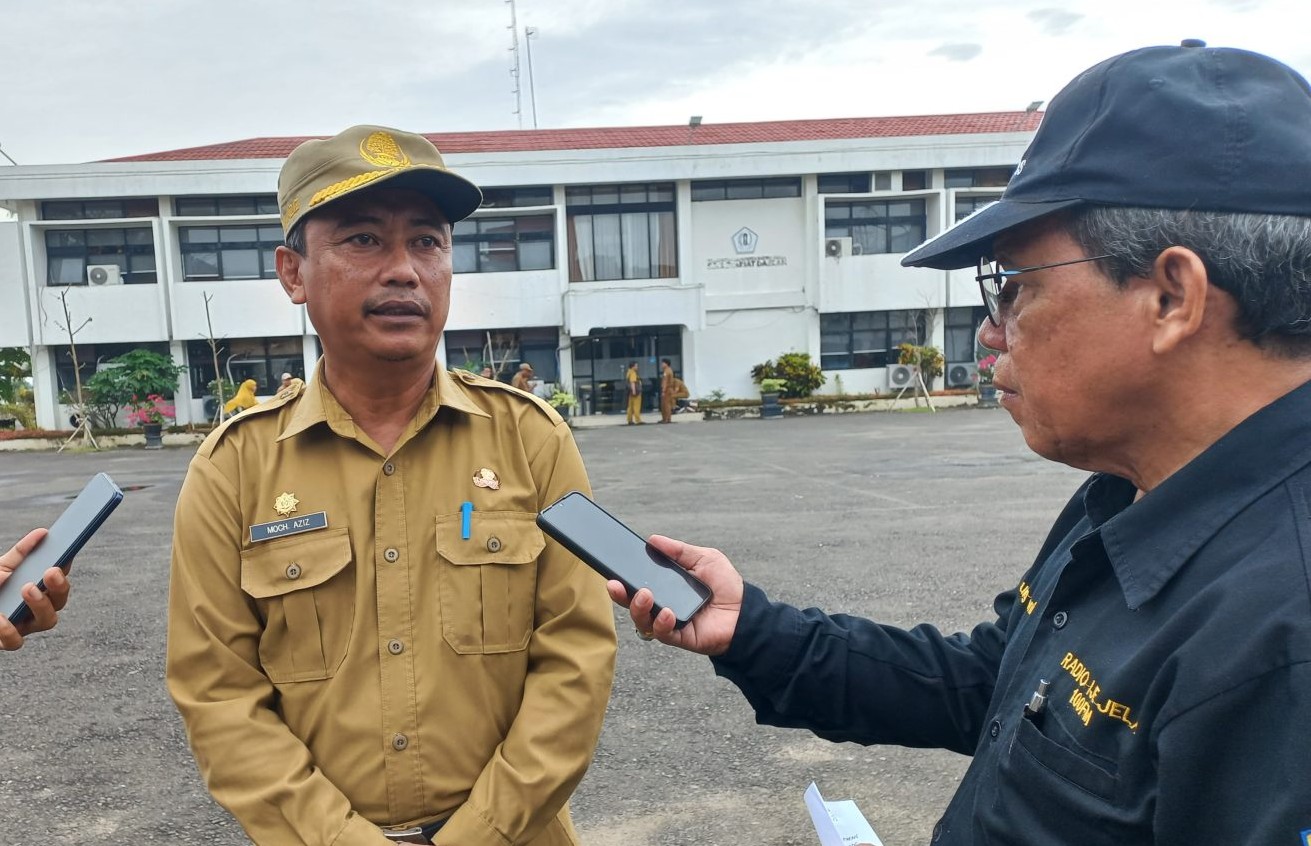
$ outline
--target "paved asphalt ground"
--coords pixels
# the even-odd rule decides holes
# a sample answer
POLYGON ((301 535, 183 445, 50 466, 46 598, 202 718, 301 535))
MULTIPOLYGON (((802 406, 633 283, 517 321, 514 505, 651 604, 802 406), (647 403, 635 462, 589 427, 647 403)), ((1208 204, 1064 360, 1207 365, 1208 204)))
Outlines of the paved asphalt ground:
MULTIPOLYGON (((599 501, 642 533, 657 531, 724 549, 746 575, 777 599, 909 626, 925 620, 951 632, 990 618, 992 596, 1014 585, 1080 474, 1031 455, 1005 412, 964 409, 936 413, 888 413, 579 430, 577 434, 599 501)), ((0 843, 217 844, 248 844, 239 827, 204 791, 162 681, 168 560, 173 504, 192 449, 149 451, 134 449, 78 454, 0 453, 0 539, 6 546, 26 530, 50 522, 93 472, 104 470, 132 492, 76 563, 73 602, 57 630, 34 637, 20 652, 0 656, 0 843)), ((624 619, 615 688, 597 758, 574 798, 575 820, 588 846, 816 844, 803 804, 802 791, 814 779, 828 798, 854 798, 888 846, 925 843, 967 760, 947 752, 826 743, 803 731, 758 727, 737 688, 715 677, 706 659, 635 639, 624 619)))

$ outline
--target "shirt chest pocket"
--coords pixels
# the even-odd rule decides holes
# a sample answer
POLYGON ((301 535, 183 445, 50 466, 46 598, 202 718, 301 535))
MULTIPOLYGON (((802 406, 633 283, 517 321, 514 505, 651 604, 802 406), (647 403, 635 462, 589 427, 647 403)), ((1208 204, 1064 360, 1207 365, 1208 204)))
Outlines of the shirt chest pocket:
POLYGON ((257 602, 264 625, 258 649, 263 670, 273 683, 303 682, 331 678, 344 658, 351 633, 354 614, 354 568, 350 567, 353 555, 346 527, 255 547, 242 551, 241 582, 243 591, 257 602))
POLYGON ((486 654, 525 650, 534 627, 537 569, 536 562, 546 543, 534 520, 536 515, 518 512, 471 512, 468 539, 463 538, 461 513, 436 517, 436 550, 438 554, 440 603, 444 640, 459 654, 486 654))

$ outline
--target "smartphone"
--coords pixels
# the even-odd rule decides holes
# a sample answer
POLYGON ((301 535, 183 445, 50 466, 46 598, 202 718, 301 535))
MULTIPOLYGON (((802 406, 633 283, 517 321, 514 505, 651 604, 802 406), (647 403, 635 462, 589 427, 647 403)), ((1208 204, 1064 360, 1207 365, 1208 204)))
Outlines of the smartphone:
POLYGON ((621 581, 631 597, 641 587, 650 588, 655 600, 655 611, 668 607, 675 613, 676 629, 683 626, 712 598, 710 589, 671 559, 650 546, 643 539, 581 492, 573 491, 545 508, 535 520, 540 528, 588 565, 606 578, 621 581))
POLYGON ((16 624, 26 621, 32 614, 21 596, 22 586, 34 581, 39 589, 45 590, 41 577, 49 567, 59 567, 67 572, 73 558, 121 501, 123 493, 107 474, 101 473, 93 477, 74 500, 49 528, 46 536, 0 587, 0 613, 6 613, 10 622, 16 624))

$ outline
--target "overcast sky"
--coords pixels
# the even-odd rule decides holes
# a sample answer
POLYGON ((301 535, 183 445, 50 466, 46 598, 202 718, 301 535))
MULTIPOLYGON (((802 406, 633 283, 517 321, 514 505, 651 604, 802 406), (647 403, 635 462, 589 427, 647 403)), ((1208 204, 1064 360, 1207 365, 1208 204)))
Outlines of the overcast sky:
MULTIPOLYGON (((545 128, 686 123, 691 114, 713 122, 1019 110, 1034 100, 1048 100, 1072 75, 1105 57, 1140 46, 1175 43, 1186 37, 1269 53, 1307 74, 1311 71, 1311 40, 1306 37, 1304 0, 716 0, 517 0, 524 129, 533 127, 524 26, 535 27, 531 57, 538 126, 545 128)), ((502 0, 44 0, 0 0, 0 149, 22 164, 78 162, 261 136, 331 134, 354 123, 376 123, 425 132, 515 129, 509 4, 502 0)))

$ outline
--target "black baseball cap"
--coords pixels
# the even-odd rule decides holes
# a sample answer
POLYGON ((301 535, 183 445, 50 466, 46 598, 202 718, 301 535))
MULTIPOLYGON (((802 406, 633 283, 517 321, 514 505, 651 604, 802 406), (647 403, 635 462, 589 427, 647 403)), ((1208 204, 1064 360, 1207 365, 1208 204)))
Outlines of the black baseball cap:
POLYGON ((1006 230, 1056 212, 1086 204, 1311 216, 1311 87, 1295 70, 1265 55, 1231 48, 1210 48, 1191 38, 1180 45, 1142 48, 1105 60, 1079 75, 1055 96, 1002 197, 904 256, 901 265, 947 269, 966 268, 991 251, 994 238, 1006 230))

